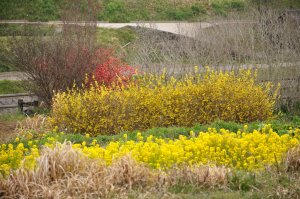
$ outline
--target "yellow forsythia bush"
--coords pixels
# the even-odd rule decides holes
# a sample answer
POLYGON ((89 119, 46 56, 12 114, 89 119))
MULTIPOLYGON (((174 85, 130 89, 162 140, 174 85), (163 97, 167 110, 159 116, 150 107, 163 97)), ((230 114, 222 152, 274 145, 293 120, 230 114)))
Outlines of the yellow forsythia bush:
POLYGON ((79 89, 75 87, 67 92, 60 92, 56 94, 53 100, 53 111, 51 120, 53 124, 73 132, 90 133, 91 135, 104 134, 113 134, 122 131, 143 130, 153 127, 182 126, 191 126, 197 123, 208 123, 218 119, 227 121, 246 122, 258 120, 264 120, 272 116, 273 109, 276 95, 271 93, 271 84, 259 85, 255 83, 256 76, 249 71, 239 71, 236 75, 232 72, 215 72, 207 68, 206 72, 187 75, 183 79, 167 78, 163 75, 158 76, 152 75, 144 76, 130 83, 123 88, 117 87, 113 89, 95 85, 85 89, 79 89))

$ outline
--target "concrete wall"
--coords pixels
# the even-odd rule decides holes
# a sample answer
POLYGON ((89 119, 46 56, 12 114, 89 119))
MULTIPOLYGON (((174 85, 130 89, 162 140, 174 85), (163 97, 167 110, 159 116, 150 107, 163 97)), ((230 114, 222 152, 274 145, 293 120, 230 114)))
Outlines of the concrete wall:
POLYGON ((21 99, 25 102, 29 102, 36 101, 38 100, 37 96, 27 93, 22 93, 18 94, 12 94, 0 95, 0 114, 3 113, 10 113, 17 112, 18 110, 18 100, 21 99))

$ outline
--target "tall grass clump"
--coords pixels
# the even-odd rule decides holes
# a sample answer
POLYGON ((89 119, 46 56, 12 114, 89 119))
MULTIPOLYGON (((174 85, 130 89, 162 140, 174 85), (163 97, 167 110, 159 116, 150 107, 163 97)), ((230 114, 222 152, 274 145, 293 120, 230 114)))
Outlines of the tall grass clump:
POLYGON ((36 168, 31 170, 21 168, 14 172, 6 178, 0 178, 0 197, 12 199, 25 198, 116 198, 124 198, 132 189, 141 192, 150 191, 154 188, 155 191, 167 190, 168 187, 179 185, 192 184, 196 187, 210 187, 225 188, 227 183, 226 177, 230 170, 222 167, 199 166, 179 168, 174 168, 166 172, 152 169, 143 164, 137 162, 129 156, 125 156, 117 160, 110 166, 106 166, 100 162, 90 159, 85 156, 77 150, 73 149, 69 143, 65 143, 61 145, 57 145, 52 148, 44 148, 40 156, 37 160, 36 168))
POLYGON ((88 133, 92 135, 105 134, 113 134, 123 131, 142 130, 154 127, 181 126, 189 127, 197 123, 208 123, 218 119, 226 121, 247 122, 271 118, 276 98, 276 92, 272 94, 272 84, 255 84, 256 75, 250 71, 228 72, 218 72, 208 69, 203 73, 196 73, 187 75, 183 78, 179 79, 172 77, 169 78, 164 75, 147 75, 137 78, 126 85, 107 88, 103 86, 92 85, 87 88, 83 89, 74 88, 66 92, 60 92, 55 95, 53 102, 52 123, 64 129, 75 132, 88 133))

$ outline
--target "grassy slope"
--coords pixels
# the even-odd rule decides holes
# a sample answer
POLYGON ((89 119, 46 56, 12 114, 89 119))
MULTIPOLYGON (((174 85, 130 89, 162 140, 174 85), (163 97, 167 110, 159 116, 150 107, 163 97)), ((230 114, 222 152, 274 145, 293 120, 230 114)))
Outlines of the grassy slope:
POLYGON ((112 48, 116 50, 117 51, 124 52, 124 46, 125 46, 134 41, 137 37, 137 35, 135 31, 129 28, 125 28, 127 27, 119 29, 114 29, 98 28, 97 36, 97 40, 100 45, 105 47, 108 48, 112 48))
POLYGON ((0 94, 5 94, 18 93, 22 93, 26 91, 20 86, 20 82, 18 81, 11 81, 7 80, 3 80, 1 81, 0 82, 0 94))
MULTIPOLYGON (((122 48, 127 44, 133 41, 137 36, 133 30, 129 28, 113 29, 109 29, 99 28, 97 33, 97 37, 98 43, 102 46, 106 48, 110 48, 115 49, 116 53, 120 55, 125 55, 128 53, 127 48, 122 48)), ((14 71, 14 69, 8 62, 6 56, 5 58, 5 53, 1 53, 1 51, 6 52, 9 46, 7 38, 12 35, 22 35, 22 31, 26 27, 20 27, 13 25, 0 25, 0 72, 14 71)), ((46 27, 42 27, 41 31, 46 32, 44 33, 51 34, 53 31, 53 27, 48 28, 46 27)), ((3 87, 6 83, 8 86, 9 82, 3 82, 3 87)), ((8 91, 3 90, 4 93, 8 91)), ((15 90, 15 87, 11 88, 15 90)), ((0 95, 1 93, 1 87, 0 89, 0 95)))
MULTIPOLYGON (((128 53, 127 48, 125 49, 122 47, 133 41, 136 37, 136 33, 129 28, 115 29, 107 29, 99 28, 97 34, 97 39, 100 45, 106 48, 110 48, 115 49, 116 53, 122 57, 128 53)), ((4 53, 1 55, 1 49, 4 52, 9 48, 9 44, 7 41, 7 37, 14 34, 14 33, 18 35, 22 33, 22 28, 17 27, 14 25, 8 25, 2 26, 0 25, 0 72, 14 71, 14 68, 8 63, 7 58, 4 53)), ((21 83, 17 81, 12 81, 4 80, 0 82, 0 94, 4 94, 19 93, 25 92, 24 88, 19 84, 21 83)), ((44 32, 48 32, 46 27, 42 27, 44 32)), ((49 30, 53 30, 50 27, 49 30)))
MULTIPOLYGON (((199 0, 175 0, 101 0, 101 11, 98 16, 98 20, 102 20, 114 22, 125 22, 135 20, 187 20, 192 21, 202 19, 213 16, 220 15, 225 16, 228 12, 237 11, 244 11, 248 9, 249 5, 257 5, 260 0, 199 0)), ((6 19, 10 20, 15 19, 39 20, 46 21, 59 19, 59 8, 63 1, 63 0, 2 0, 0 3, 0 19, 6 19)), ((300 2, 293 0, 273 0, 271 1, 265 1, 270 5, 278 7, 300 7, 300 2)))

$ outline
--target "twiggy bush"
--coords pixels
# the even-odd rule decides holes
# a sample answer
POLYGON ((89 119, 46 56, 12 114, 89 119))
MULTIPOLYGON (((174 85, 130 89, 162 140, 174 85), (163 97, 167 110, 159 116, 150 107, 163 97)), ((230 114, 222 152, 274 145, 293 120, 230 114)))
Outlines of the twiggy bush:
POLYGON ((40 101, 44 102, 46 106, 50 107, 53 95, 53 91, 62 90, 72 87, 74 82, 79 84, 85 81, 85 74, 90 74, 95 68, 98 63, 95 63, 95 51, 99 48, 96 42, 96 34, 97 28, 96 17, 98 10, 98 2, 93 0, 66 0, 60 15, 63 23, 61 27, 61 31, 55 31, 45 36, 44 32, 40 30, 42 27, 38 25, 33 29, 26 25, 23 34, 28 36, 21 37, 15 36, 9 39, 10 46, 8 52, 9 62, 19 70, 25 74, 30 84, 23 84, 27 90, 37 95, 40 101), (84 3, 87 6, 77 6, 84 3), (85 21, 84 24, 80 22, 85 21))
POLYGON ((61 92, 56 94, 53 101, 52 123, 70 131, 80 132, 82 133, 86 132, 93 135, 118 133, 121 131, 129 131, 137 129, 142 130, 153 127, 180 126, 191 126, 197 123, 207 123, 219 119, 227 121, 248 122, 258 120, 264 120, 271 117, 275 101, 276 94, 271 94, 271 84, 259 85, 255 84, 255 76, 249 71, 241 71, 236 74, 232 72, 218 72, 207 69, 203 74, 197 73, 188 75, 181 79, 169 78, 168 80, 165 75, 157 76, 151 75, 142 77, 123 88, 116 87, 115 89, 93 86, 88 89, 79 89, 75 87, 67 92, 61 92))

